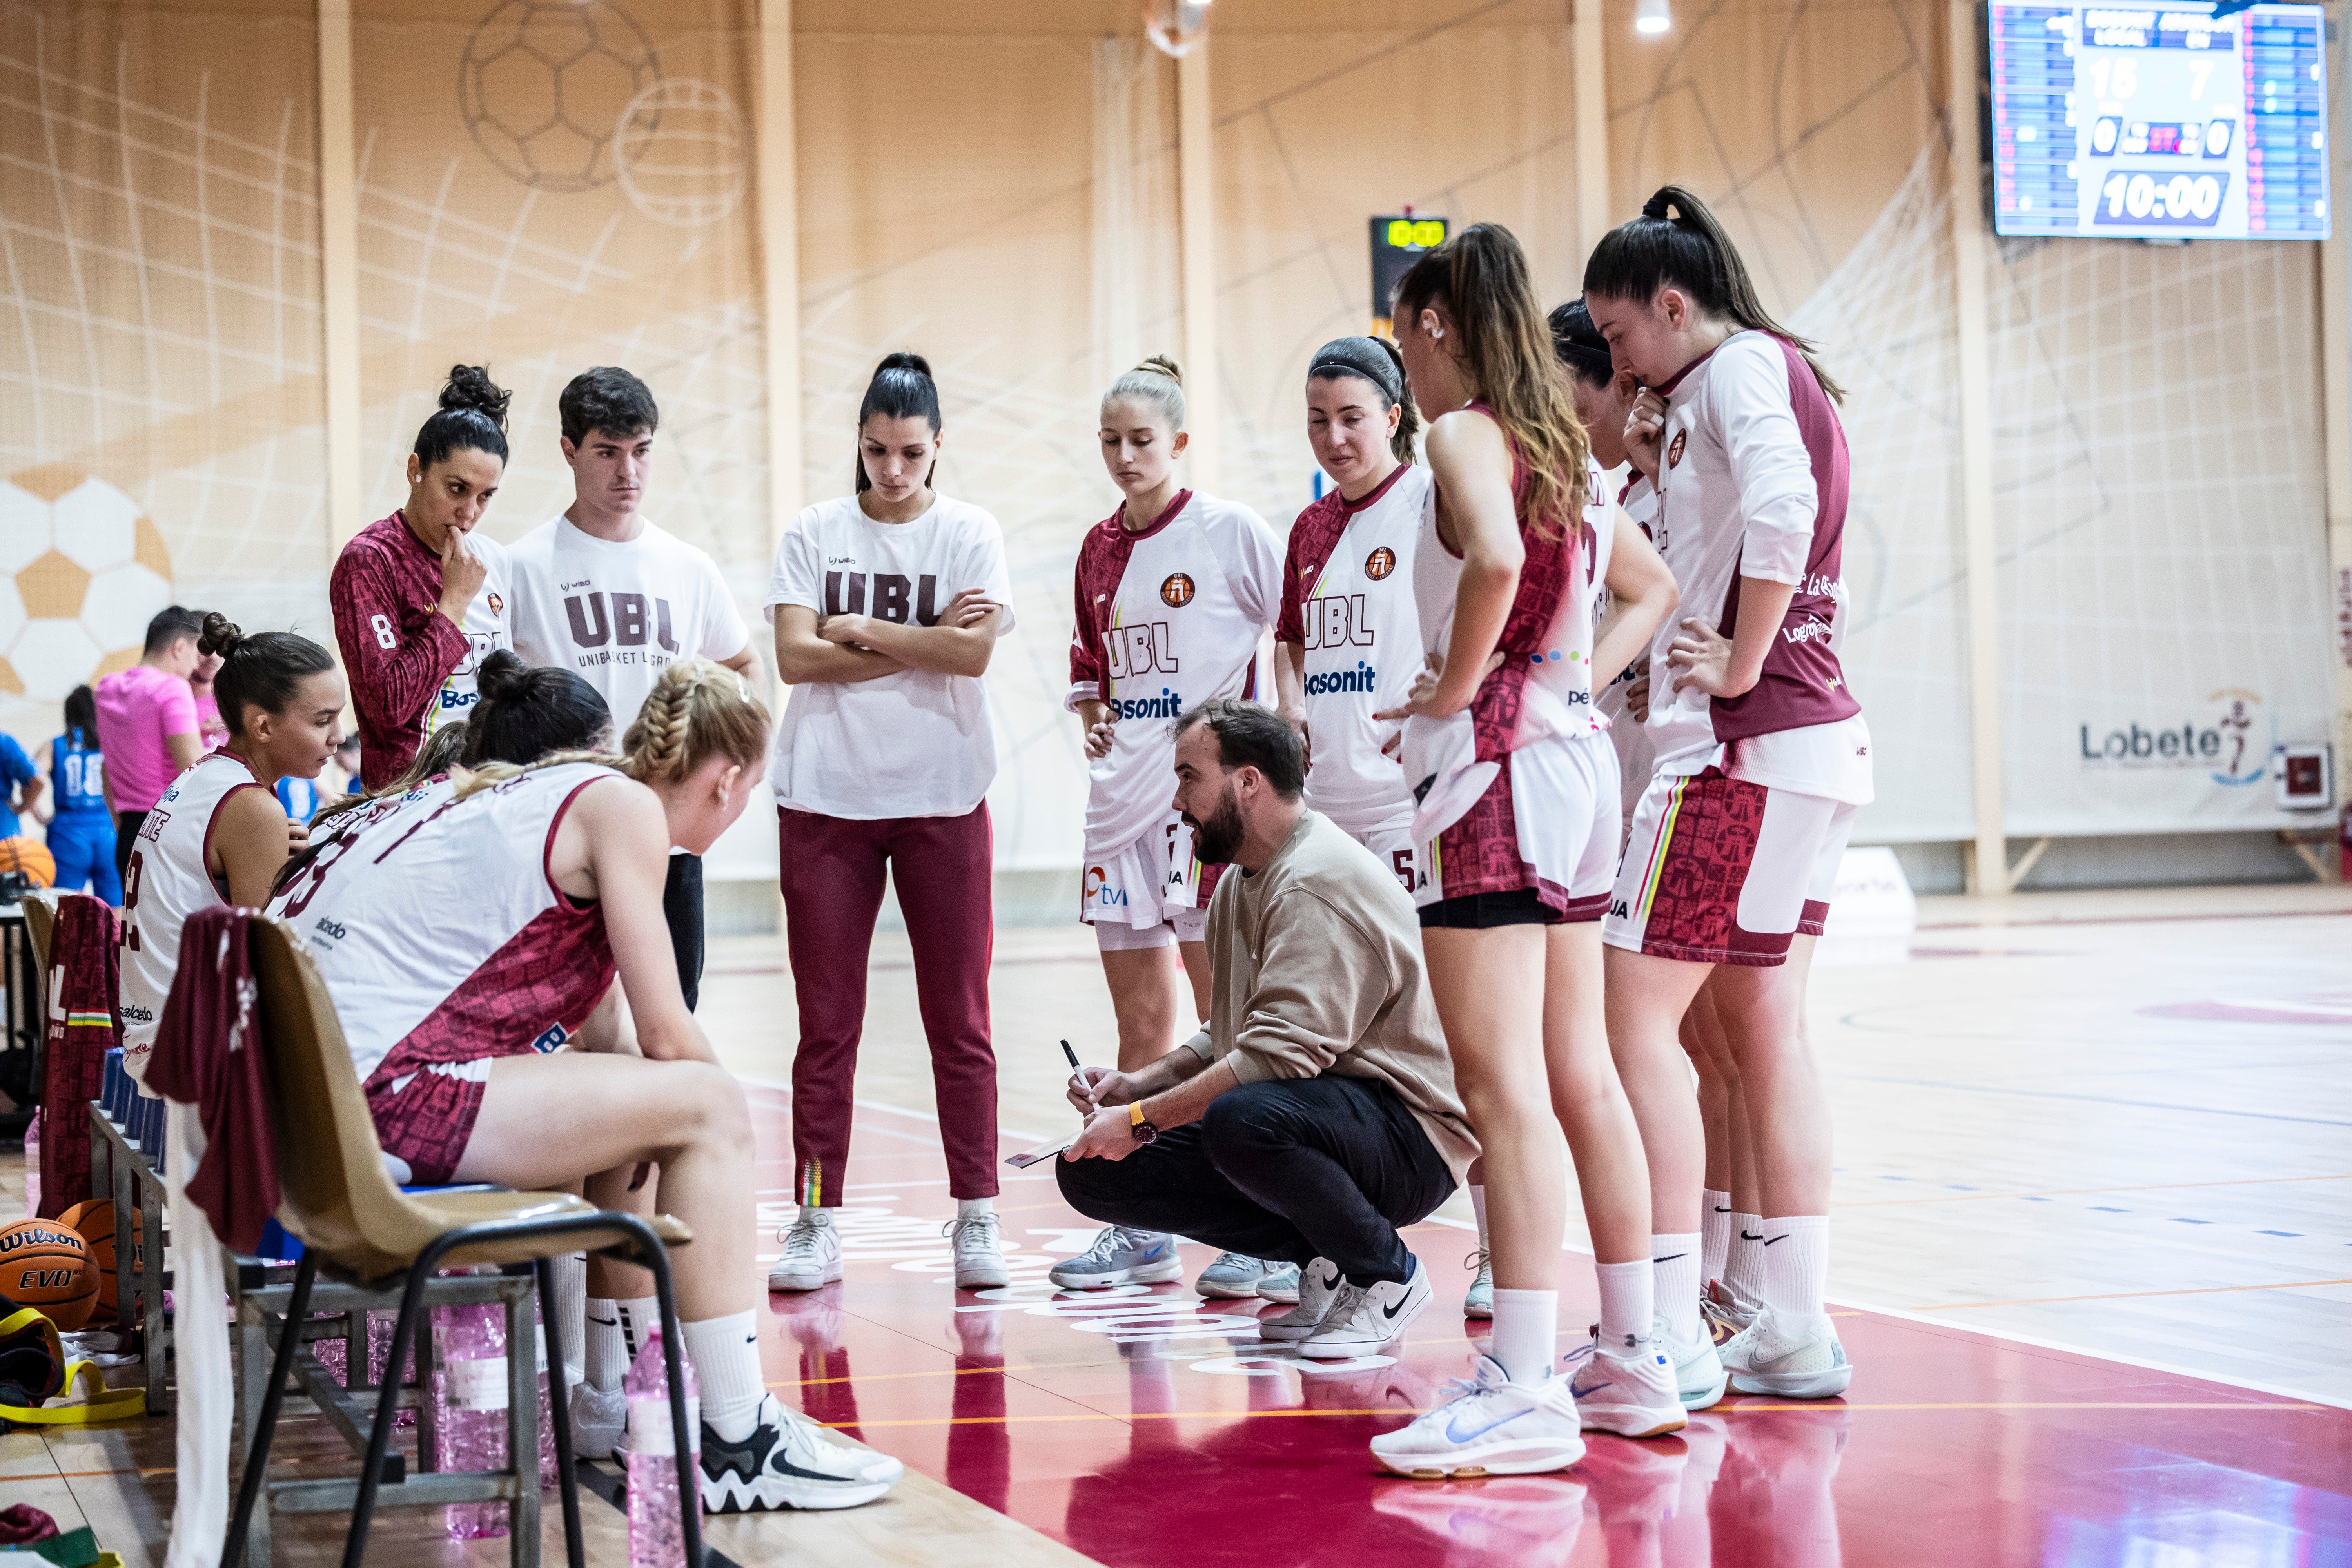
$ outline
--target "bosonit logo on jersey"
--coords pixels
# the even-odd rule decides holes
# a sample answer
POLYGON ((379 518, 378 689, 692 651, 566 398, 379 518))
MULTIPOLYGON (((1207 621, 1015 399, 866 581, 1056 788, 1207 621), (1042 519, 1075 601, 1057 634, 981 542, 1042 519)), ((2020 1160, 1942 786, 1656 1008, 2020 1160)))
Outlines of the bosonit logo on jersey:
POLYGON ((1318 695, 1349 693, 1370 693, 1374 691, 1378 677, 1376 669, 1360 660, 1354 669, 1329 671, 1308 676, 1303 685, 1306 695, 1318 695))
POLYGON ((1172 719, 1180 716, 1184 710, 1183 699, 1168 688, 1162 688, 1159 696, 1135 699, 1114 699, 1110 705, 1118 719, 1172 719))
POLYGON ((2275 735, 2275 720, 2263 712, 2260 694, 2241 689, 2224 689, 2209 696, 2211 712, 2202 719, 2165 722, 2133 720, 2103 725, 2087 722, 2078 723, 2078 762, 2084 770, 2205 769, 2215 784, 2235 787, 2255 784, 2266 776, 2275 735))

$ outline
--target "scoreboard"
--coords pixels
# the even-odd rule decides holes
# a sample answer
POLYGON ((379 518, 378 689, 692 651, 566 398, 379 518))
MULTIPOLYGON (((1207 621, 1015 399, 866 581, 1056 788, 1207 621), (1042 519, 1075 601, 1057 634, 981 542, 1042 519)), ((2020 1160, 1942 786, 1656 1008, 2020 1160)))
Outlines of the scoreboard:
POLYGON ((1990 0, 1989 27, 1996 233, 2013 236, 2168 238, 2326 238, 2330 234, 2325 16, 2317 5, 2263 4, 2217 17, 2211 5, 2118 4, 2074 6, 1990 0))

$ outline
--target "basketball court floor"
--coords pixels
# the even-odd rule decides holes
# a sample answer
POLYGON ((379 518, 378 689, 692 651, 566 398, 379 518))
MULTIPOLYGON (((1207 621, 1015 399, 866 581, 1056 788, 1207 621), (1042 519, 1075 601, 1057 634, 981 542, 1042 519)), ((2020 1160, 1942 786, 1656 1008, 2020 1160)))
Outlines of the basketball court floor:
MULTIPOLYGON (((846 1204, 847 1279, 815 1295, 769 1299, 763 1343, 772 1386, 824 1423, 908 1461, 909 1479, 880 1503, 850 1513, 711 1521, 710 1544, 736 1563, 1232 1564, 1990 1565, 2352 1563, 2352 889, 2305 887, 1927 900, 1911 939, 1827 945, 1813 983, 1811 1025, 1835 1102, 1840 1146, 1832 1292, 1857 1372, 1848 1399, 1813 1405, 1734 1397, 1670 1440, 1602 1438, 1565 1475, 1422 1484, 1376 1473, 1364 1447, 1462 1373, 1477 1327, 1456 1315, 1473 1238, 1460 1197, 1410 1235, 1441 1292, 1396 1354, 1317 1370, 1255 1341, 1257 1303, 1203 1302, 1183 1285, 1062 1297, 1044 1279, 1094 1227, 1062 1204, 1048 1171, 1009 1172, 1001 1201, 1015 1284, 975 1297, 952 1290, 941 1227, 950 1214, 904 943, 878 942, 846 1204)), ((1003 932, 993 988, 1008 1152, 1063 1127, 1061 1037, 1099 1059, 1110 1019, 1090 941, 1079 930, 1003 932)), ((127 1564, 159 1563, 172 1501, 170 1425, 156 1420, 59 1436, 0 1436, 0 1493, 90 1523, 127 1564)), ((764 1251, 789 1215, 792 990, 774 939, 719 943, 701 1012, 730 1065, 751 1081, 762 1139, 764 1251)), ((504 1542, 447 1542, 434 1510, 383 1514, 371 1558, 389 1564, 503 1562, 504 1542)), ((1584 1337, 1595 1299, 1576 1228, 1562 1257, 1562 1348, 1584 1337)), ((340 1520, 280 1530, 281 1562, 331 1560, 340 1520)), ((619 1514, 588 1499, 591 1561, 626 1562, 619 1514)), ((331 1465, 334 1449, 289 1426, 289 1458, 331 1465)))

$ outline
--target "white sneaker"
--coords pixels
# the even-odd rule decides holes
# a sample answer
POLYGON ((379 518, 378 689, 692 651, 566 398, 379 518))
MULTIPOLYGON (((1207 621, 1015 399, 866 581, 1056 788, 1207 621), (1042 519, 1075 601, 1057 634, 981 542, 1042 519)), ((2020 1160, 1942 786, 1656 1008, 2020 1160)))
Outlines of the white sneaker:
POLYGON ((1255 1293, 1263 1300, 1287 1305, 1297 1304, 1300 1295, 1301 1267, 1296 1264, 1282 1264, 1258 1280, 1255 1293))
POLYGON ((572 1389, 570 1406, 574 1457, 597 1460, 613 1457, 625 1431, 627 1401, 621 1389, 602 1390, 583 1381, 572 1389))
POLYGON ((1494 1277, 1489 1249, 1481 1246, 1465 1259, 1465 1266, 1475 1268, 1475 1278, 1465 1295, 1464 1311, 1465 1318, 1490 1320, 1493 1316, 1494 1277))
POLYGON ((1569 1384, 1583 1427, 1637 1438, 1661 1436, 1679 1430, 1686 1424, 1685 1413, 1675 1388, 1673 1362, 1653 1340, 1637 1349, 1622 1352, 1601 1346, 1596 1339, 1569 1353, 1569 1384))
POLYGON ((1714 1343, 1719 1348, 1751 1323, 1760 1308, 1760 1304, 1746 1297, 1723 1279, 1708 1282, 1701 1294, 1701 1312, 1714 1343))
POLYGON ((1005 1287, 1011 1282, 1003 1255, 999 1217, 993 1211, 948 1221, 941 1233, 950 1240, 954 1262, 954 1288, 960 1290, 1005 1287))
POLYGON ((1051 1283, 1062 1289, 1093 1289, 1134 1283, 1153 1283, 1182 1279, 1184 1270, 1172 1235, 1128 1229, 1114 1226, 1105 1227, 1086 1253, 1054 1265, 1048 1273, 1051 1283))
POLYGON ((728 1513, 784 1509, 825 1510, 856 1507, 884 1495, 904 1474, 903 1463, 890 1457, 835 1443, 805 1417, 770 1394, 763 1395, 753 1432, 740 1443, 726 1443, 705 1423, 701 1432, 700 1491, 705 1512, 728 1513))
POLYGON ((793 1226, 780 1235, 784 1251, 769 1270, 768 1287, 771 1291, 812 1291, 843 1278, 840 1238, 826 1210, 803 1206, 793 1226))
POLYGON ((1424 1269, 1415 1256, 1407 1281, 1382 1281, 1362 1287, 1343 1283, 1323 1321, 1300 1348, 1301 1355, 1321 1360, 1342 1360, 1373 1354, 1399 1337, 1429 1305, 1433 1293, 1424 1269))
POLYGON ((1278 1266, 1250 1256, 1227 1251, 1221 1254, 1196 1279, 1194 1289, 1202 1298, 1223 1299, 1243 1299, 1255 1297, 1259 1281, 1278 1266))
POLYGON ((1423 1479, 1537 1473, 1563 1469, 1581 1459, 1585 1451, 1578 1413, 1566 1378, 1554 1376, 1536 1384, 1513 1384, 1492 1356, 1475 1357, 1474 1379, 1447 1384, 1448 1399, 1402 1429, 1374 1437, 1370 1445, 1376 1460, 1393 1472, 1423 1479))
POLYGON ((1843 1394, 1850 1385, 1852 1369, 1829 1315, 1816 1314, 1809 1324, 1784 1323, 1768 1305, 1759 1310, 1753 1321, 1721 1348, 1721 1358, 1728 1372, 1730 1387, 1738 1393, 1804 1399, 1826 1399, 1843 1394))
POLYGON ((1712 1336, 1704 1331, 1694 1342, 1685 1342, 1673 1339, 1664 1315, 1654 1316, 1653 1345, 1666 1354, 1674 1365, 1676 1392, 1681 1404, 1687 1412, 1709 1408, 1724 1398, 1727 1376, 1712 1336))
POLYGON ((1274 1342, 1299 1342, 1311 1338, 1329 1313, 1345 1281, 1340 1270, 1328 1259, 1318 1258, 1301 1270, 1297 1304, 1291 1311, 1259 1321, 1260 1339, 1274 1342))

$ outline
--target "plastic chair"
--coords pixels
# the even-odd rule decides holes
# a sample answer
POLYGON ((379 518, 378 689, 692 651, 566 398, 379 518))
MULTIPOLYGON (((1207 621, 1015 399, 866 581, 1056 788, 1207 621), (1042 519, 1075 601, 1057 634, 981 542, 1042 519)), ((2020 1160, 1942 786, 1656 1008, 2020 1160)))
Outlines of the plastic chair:
MULTIPOLYGON (((304 1246, 223 1556, 223 1568, 236 1568, 267 1466, 273 1432, 317 1272, 373 1289, 404 1279, 388 1366, 401 1368, 417 1332, 420 1298, 437 1269, 473 1264, 535 1264, 551 1368, 564 1365, 550 1258, 583 1247, 646 1268, 654 1274, 665 1346, 675 1347, 667 1366, 687 1564, 700 1568, 699 1492, 678 1360, 683 1349, 666 1247, 691 1241, 689 1230, 676 1218, 597 1209, 572 1194, 467 1190, 405 1194, 393 1183, 327 987, 289 925, 276 917, 255 915, 249 946, 262 1003, 259 1038, 268 1066, 280 1189, 279 1220, 304 1246)), ((342 1568, 360 1568, 386 1465, 400 1380, 385 1377, 356 1489, 342 1568)), ((551 1393, 551 1418, 569 1563, 584 1568, 568 1405, 559 1378, 551 1393)), ((509 1456, 519 1475, 536 1469, 528 1453, 509 1456)))
POLYGON ((21 897, 19 905, 24 916, 37 972, 46 983, 58 913, 58 894, 52 889, 41 889, 21 897))

